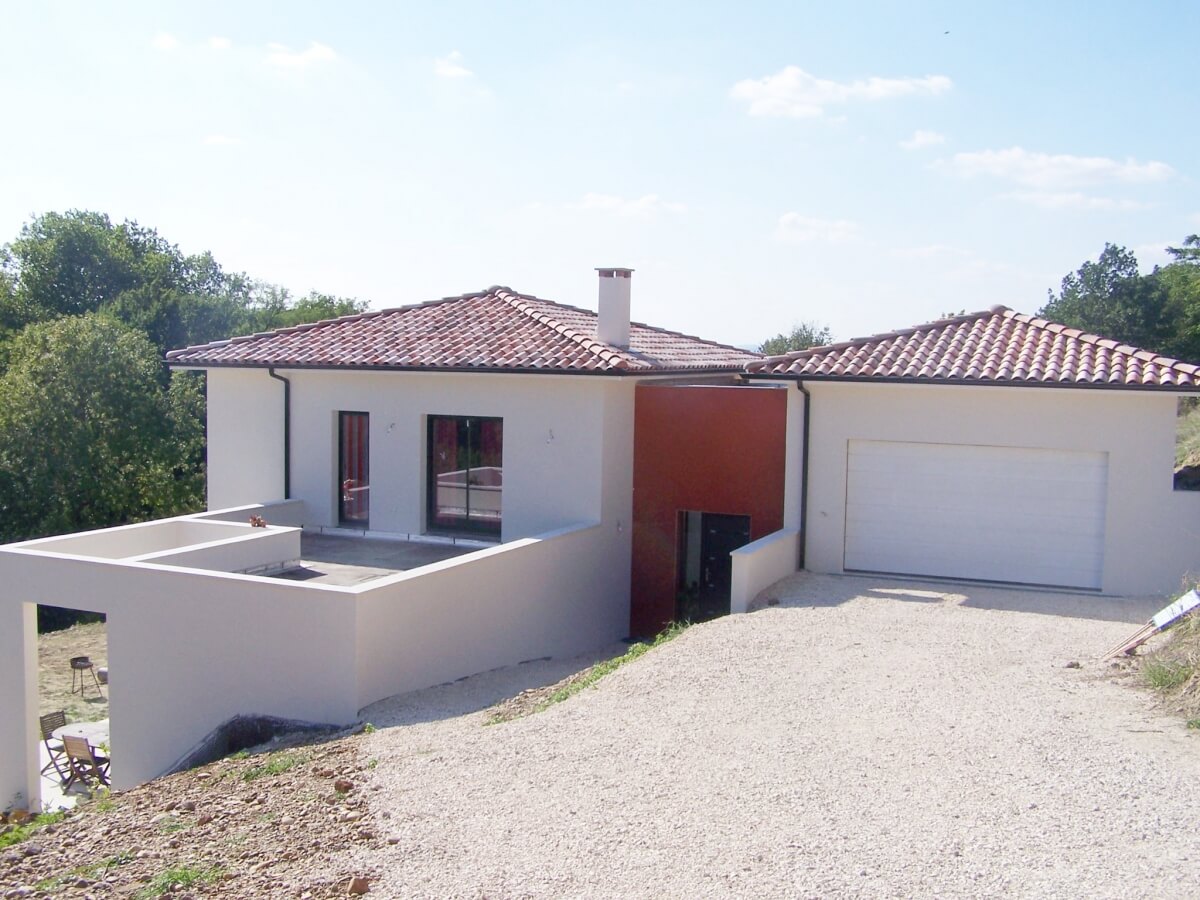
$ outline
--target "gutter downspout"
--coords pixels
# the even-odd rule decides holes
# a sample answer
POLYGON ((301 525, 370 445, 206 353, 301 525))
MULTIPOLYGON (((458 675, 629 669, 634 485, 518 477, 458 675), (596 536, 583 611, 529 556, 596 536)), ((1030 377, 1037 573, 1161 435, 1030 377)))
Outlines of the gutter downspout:
MULTIPOLYGON (((283 438, 284 446, 284 500, 291 500, 290 483, 291 409, 291 387, 289 379, 276 374, 274 367, 268 367, 268 376, 284 383, 284 434, 283 438)), ((806 422, 807 420, 807 402, 806 404, 806 422)), ((804 461, 807 467, 807 455, 804 461)))
POLYGON ((802 451, 803 461, 800 506, 801 504, 801 519, 798 538, 799 542, 799 548, 798 571, 805 569, 806 555, 806 539, 808 512, 807 500, 809 476, 809 435, 811 395, 799 378, 796 382, 797 387, 804 396, 804 409, 802 421, 802 451))

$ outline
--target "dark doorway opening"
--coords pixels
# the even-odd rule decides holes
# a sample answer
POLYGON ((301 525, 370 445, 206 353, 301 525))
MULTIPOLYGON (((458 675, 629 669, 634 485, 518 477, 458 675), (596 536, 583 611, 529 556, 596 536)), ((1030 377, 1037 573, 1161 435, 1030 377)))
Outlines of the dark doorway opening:
POLYGON ((365 412, 352 412, 344 411, 339 413, 339 525, 369 529, 369 414, 365 412))
POLYGON ((731 552, 749 543, 751 539, 750 516, 687 511, 678 514, 677 589, 676 619, 680 621, 701 622, 729 614, 732 576, 731 552))

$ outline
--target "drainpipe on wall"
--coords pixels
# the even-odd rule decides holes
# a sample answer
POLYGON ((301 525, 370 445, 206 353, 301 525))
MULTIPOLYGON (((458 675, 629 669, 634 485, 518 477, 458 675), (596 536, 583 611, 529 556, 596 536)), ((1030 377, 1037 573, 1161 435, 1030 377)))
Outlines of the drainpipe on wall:
POLYGON ((797 380, 796 385, 804 397, 804 410, 802 420, 802 454, 803 458, 801 492, 801 519, 798 538, 799 542, 799 549, 798 570, 803 570, 805 566, 807 521, 808 517, 807 499, 809 475, 809 434, 811 395, 801 380, 797 380))
MULTIPOLYGON (((274 367, 268 367, 268 376, 284 383, 284 434, 283 438, 284 448, 284 500, 290 500, 290 417, 290 379, 276 374, 274 367)), ((807 467, 807 454, 804 461, 807 467)), ((807 415, 807 402, 806 404, 806 417, 807 415)))

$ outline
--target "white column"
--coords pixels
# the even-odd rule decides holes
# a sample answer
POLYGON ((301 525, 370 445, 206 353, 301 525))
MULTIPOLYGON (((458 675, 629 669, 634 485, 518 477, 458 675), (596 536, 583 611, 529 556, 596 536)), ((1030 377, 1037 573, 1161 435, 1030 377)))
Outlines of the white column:
POLYGON ((38 724, 37 681, 36 605, 9 598, 0 598, 0 810, 11 808, 40 808, 40 789, 38 744, 40 740, 40 729, 38 724))

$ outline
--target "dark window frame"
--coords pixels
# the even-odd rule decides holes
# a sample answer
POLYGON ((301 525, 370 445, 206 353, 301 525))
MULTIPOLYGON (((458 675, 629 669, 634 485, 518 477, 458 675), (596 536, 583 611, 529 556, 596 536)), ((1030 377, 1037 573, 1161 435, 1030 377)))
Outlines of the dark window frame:
MULTIPOLYGON (((428 414, 426 420, 425 472, 426 476, 426 533, 434 535, 473 537, 492 537, 500 541, 502 531, 503 513, 503 492, 501 487, 501 508, 499 517, 494 520, 470 520, 470 500, 471 488, 468 463, 464 492, 467 499, 466 512, 459 523, 452 527, 437 524, 439 517, 437 508, 438 488, 433 455, 435 451, 435 428, 437 423, 446 421, 474 423, 494 422, 500 424, 500 468, 503 469, 503 417, 488 416, 428 414)), ((467 450, 468 459, 472 450, 468 443, 467 450)))
POLYGON ((370 510, 369 493, 367 501, 367 513, 365 517, 348 517, 345 483, 346 477, 346 429, 345 425, 347 417, 362 417, 365 424, 364 432, 365 438, 363 442, 366 474, 366 486, 369 492, 370 480, 370 413, 365 411, 339 410, 337 422, 338 436, 338 462, 336 487, 338 502, 338 527, 360 527, 364 530, 370 530, 370 510))

